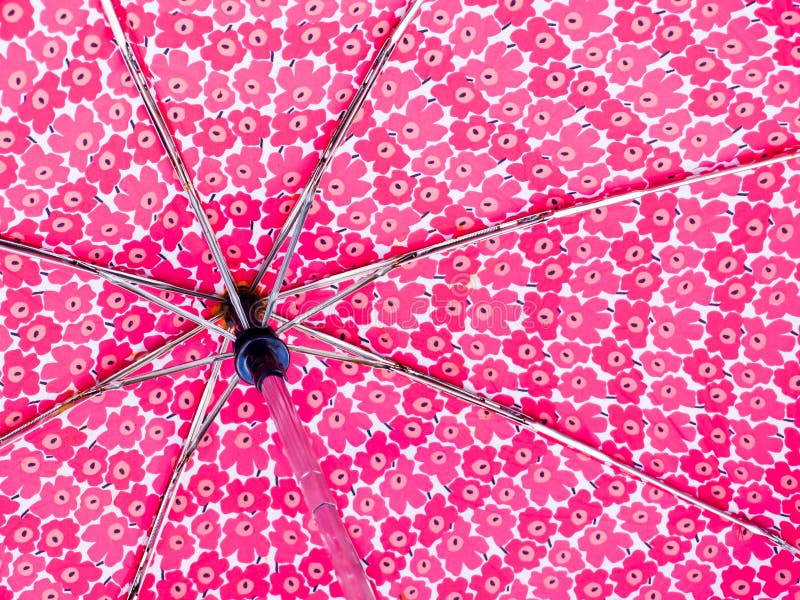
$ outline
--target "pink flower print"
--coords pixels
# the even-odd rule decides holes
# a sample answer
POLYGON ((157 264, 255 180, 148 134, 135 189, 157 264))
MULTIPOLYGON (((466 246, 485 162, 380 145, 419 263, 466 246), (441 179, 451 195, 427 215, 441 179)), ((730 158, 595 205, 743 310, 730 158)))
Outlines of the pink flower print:
POLYGON ((778 420, 784 418, 785 414, 785 409, 782 403, 778 400, 774 390, 761 387, 757 387, 749 391, 740 394, 740 402, 736 405, 741 415, 755 421, 767 420, 769 419, 778 420))
POLYGON ((678 204, 681 215, 678 220, 678 239, 685 244, 693 243, 701 248, 714 248, 717 244, 714 234, 720 234, 728 230, 730 221, 726 213, 728 207, 727 203, 716 201, 704 203, 702 207, 697 199, 681 199, 678 204))
POLYGON ((568 571, 558 571, 549 566, 546 566, 541 569, 534 569, 531 579, 531 583, 538 597, 548 600, 558 600, 564 597, 574 590, 574 586, 570 577, 568 571))
POLYGON ((635 502, 620 506, 619 511, 622 529, 635 534, 643 539, 650 539, 654 537, 659 530, 659 525, 662 519, 662 514, 655 508, 651 505, 647 505, 639 502, 635 502))
POLYGON ((783 444, 777 436, 778 430, 773 424, 763 423, 753 426, 748 421, 730 421, 731 427, 734 433, 733 438, 734 450, 739 457, 768 465, 774 462, 774 455, 781 451, 783 444))
POLYGON ((651 547, 647 554, 660 566, 663 567, 670 563, 679 564, 691 548, 691 542, 674 536, 659 535, 650 542, 651 547))
POLYGON ((74 484, 74 480, 70 477, 63 476, 59 476, 43 483, 39 497, 31 507, 31 511, 35 514, 47 514, 57 518, 63 518, 68 516, 77 508, 80 492, 80 488, 74 484))
POLYGON ((436 478, 443 484, 447 485, 457 476, 458 460, 454 454, 448 451, 448 448, 438 443, 432 443, 427 446, 418 448, 415 457, 420 463, 420 470, 436 478))
POLYGON ((459 73, 451 73, 444 83, 432 87, 432 94, 442 106, 446 106, 453 117, 461 119, 465 119, 469 113, 480 114, 486 111, 489 107, 489 102, 473 88, 476 87, 466 79, 466 75, 459 73))
POLYGON ((454 70, 452 59, 453 52, 452 47, 448 44, 443 45, 441 40, 434 38, 428 38, 419 49, 417 55, 417 60, 414 66, 414 71, 421 80, 425 81, 429 80, 440 81, 454 70))
MULTIPOLYGON (((719 141, 725 139, 728 134, 728 129, 726 125, 722 124, 712 124, 705 122, 701 122, 688 128, 681 144, 684 154, 688 159, 697 161, 704 157, 714 157, 717 153, 719 149, 719 141)), ((730 148, 726 147, 723 151, 727 152, 730 148)))
POLYGON ((759 596, 761 589, 761 584, 756 581, 756 571, 752 567, 746 566, 741 567, 732 565, 724 570, 722 574, 722 587, 723 593, 727 596, 742 599, 751 599, 759 596))
POLYGON ((767 120, 759 123, 757 131, 751 131, 743 136, 744 141, 752 150, 772 153, 781 152, 787 146, 797 146, 797 137, 785 130, 785 127, 775 120, 767 120))
POLYGON ((690 353, 692 347, 691 341, 700 339, 703 329, 700 323, 700 315, 697 311, 690 309, 684 309, 674 314, 668 306, 653 306, 652 311, 654 322, 650 329, 655 344, 662 349, 668 349, 680 354, 690 353))
POLYGON ((614 321, 619 324, 612 330, 616 338, 629 342, 632 347, 637 348, 642 348, 646 346, 647 342, 647 324, 649 323, 650 309, 649 305, 644 302, 636 302, 631 304, 624 300, 619 300, 614 307, 614 321))
MULTIPOLYGON (((750 202, 761 200, 768 202, 772 199, 774 195, 784 188, 786 181, 785 177, 783 176, 784 170, 782 165, 772 165, 774 166, 761 168, 745 176, 742 182, 742 188, 748 190, 748 199, 750 202)), ((765 205, 758 204, 754 207, 761 207, 765 205)))
POLYGON ((562 506, 557 509, 555 513, 556 521, 558 524, 558 530, 563 536, 571 537, 577 532, 581 530, 591 523, 602 514, 602 506, 600 503, 593 501, 587 490, 580 490, 576 495, 570 496, 567 502, 567 506, 562 506))
POLYGON ((235 29, 227 31, 212 31, 208 38, 208 43, 201 50, 201 56, 216 70, 229 71, 241 63, 246 51, 235 29))
POLYGON ((47 426, 39 430, 29 434, 28 439, 34 446, 44 451, 47 457, 52 457, 63 462, 71 458, 74 453, 76 448, 83 444, 87 438, 86 434, 73 427, 65 426, 59 427, 47 426))
POLYGON ((721 81, 731 73, 721 59, 716 57, 704 47, 699 45, 695 45, 687 48, 684 52, 685 56, 677 56, 668 63, 681 74, 689 77, 692 85, 701 86, 706 86, 712 79, 721 81))
POLYGON ((626 597, 633 593, 652 578, 657 572, 657 566, 652 561, 647 561, 643 550, 637 550, 624 559, 621 566, 612 570, 610 579, 615 582, 614 593, 621 597, 626 597))
POLYGON ((579 548, 584 551, 585 557, 588 563, 596 567, 600 566, 606 558, 614 562, 621 561, 626 555, 625 549, 632 545, 632 541, 629 535, 621 531, 616 531, 612 519, 604 515, 599 518, 596 525, 591 526, 585 530, 583 535, 578 541, 579 548))
POLYGON ((194 582, 200 592, 207 592, 219 588, 222 582, 222 578, 229 567, 227 560, 220 557, 214 552, 203 552, 190 566, 188 575, 190 580, 194 582))
POLYGON ((689 560, 684 563, 676 564, 674 568, 673 573, 677 580, 676 587, 697 600, 713 597, 712 587, 717 577, 708 564, 703 564, 693 560, 689 560))
POLYGON ((42 532, 37 545, 37 549, 52 558, 59 557, 64 553, 65 549, 72 550, 78 547, 80 540, 78 535, 79 525, 70 519, 64 519, 58 521, 52 520, 42 524, 42 532))
POLYGON ((161 80, 165 90, 164 97, 174 100, 185 100, 199 97, 201 91, 199 82, 206 80, 206 67, 203 61, 190 62, 190 55, 185 51, 174 49, 167 54, 157 53, 153 55, 152 69, 154 72, 168 74, 161 80))
POLYGON ((7 549, 16 550, 23 553, 28 552, 33 552, 35 543, 40 538, 40 518, 32 513, 28 513, 22 516, 16 515, 11 516, 2 526, 4 541, 4 545, 7 549))
POLYGON ((791 554, 786 552, 780 552, 769 559, 769 564, 762 564, 758 571, 758 579, 764 582, 763 591, 766 596, 777 598, 782 592, 787 591, 796 579, 799 574, 797 565, 791 554))
POLYGON ((225 171, 230 177, 232 184, 237 187, 252 192, 262 185, 266 175, 266 168, 259 162, 261 158, 261 148, 245 147, 239 153, 227 155, 225 171))
POLYGON ((731 241, 737 245, 742 245, 747 252, 753 253, 761 251, 767 235, 769 224, 770 207, 766 204, 760 203, 756 204, 738 203, 735 208, 733 222, 736 228, 731 234, 731 241))
MULTIPOLYGON (((167 570, 180 568, 183 561, 191 556, 194 552, 193 546, 195 542, 194 538, 190 534, 188 528, 182 524, 177 525, 169 521, 164 527, 159 544, 159 548, 163 554, 161 561, 162 567, 167 570)), ((223 541, 227 539, 223 537, 223 541)))
POLYGON ((127 519, 113 514, 103 514, 98 523, 87 528, 86 535, 91 542, 87 550, 87 554, 91 560, 96 562, 103 561, 107 564, 120 564, 123 558, 136 546, 141 532, 137 528, 129 526, 127 519))
POLYGON ((370 133, 367 140, 361 140, 355 144, 355 150, 361 155, 363 159, 373 164, 373 167, 376 171, 384 174, 389 172, 390 168, 401 169, 408 163, 409 159, 402 149, 395 144, 394 139, 378 129, 374 129, 370 133))
MULTIPOLYGON (((227 499, 231 498, 232 493, 226 494, 226 485, 230 479, 226 472, 220 470, 216 465, 204 464, 197 471, 190 481, 187 487, 193 494, 201 504, 216 503, 225 497, 227 499)), ((240 482, 237 478, 236 483, 240 482)))
POLYGON ((696 116, 718 116, 727 113, 735 94, 733 90, 730 90, 724 83, 714 82, 707 89, 697 88, 690 93, 690 97, 692 101, 689 106, 689 110, 696 116))
POLYGON ((577 78, 573 79, 570 85, 570 93, 567 98, 568 103, 577 108, 585 106, 589 108, 596 108, 604 101, 611 97, 607 90, 607 83, 604 77, 596 75, 587 69, 578 72, 577 78))
POLYGON ((609 420, 613 427, 611 434, 615 441, 627 448, 634 449, 642 449, 644 446, 644 425, 641 410, 636 406, 630 406, 622 407, 613 405, 608 408, 609 414, 609 420))
POLYGON ((423 512, 418 513, 414 520, 414 528, 420 532, 419 537, 419 543, 427 547, 431 546, 433 542, 439 540, 448 529, 450 524, 457 520, 458 516, 458 512, 455 507, 446 503, 444 496, 440 494, 435 494, 431 500, 426 504, 423 512))
POLYGON ((778 366, 784 364, 785 360, 781 354, 791 351, 796 343, 791 334, 791 324, 786 321, 776 321, 765 326, 761 319, 752 319, 748 318, 744 320, 745 335, 743 341, 745 356, 751 360, 762 361, 769 365, 778 366))
POLYGON ((612 31, 616 38, 624 42, 638 42, 649 41, 652 36, 655 29, 660 21, 660 16, 654 13, 648 8, 641 6, 637 6, 634 11, 621 11, 615 15, 614 20, 617 24, 612 31))
MULTIPOLYGON (((269 545, 263 533, 267 528, 266 513, 257 513, 253 515, 247 514, 240 514, 234 519, 227 521, 223 526, 224 535, 221 542, 221 546, 225 555, 235 555, 240 562, 252 562, 256 556, 262 556, 267 552, 269 545)), ((187 556, 192 555, 190 550, 187 556)))
POLYGON ((21 156, 21 165, 18 176, 31 187, 41 187, 47 189, 51 189, 67 181, 68 168, 62 165, 62 158, 55 154, 45 154, 40 145, 33 145, 21 156))
POLYGON ((86 177, 89 182, 96 182, 103 193, 109 194, 120 179, 120 171, 128 169, 131 162, 131 155, 124 150, 125 141, 120 135, 114 135, 101 147, 86 170, 86 177))
POLYGON ((524 73, 518 70, 522 63, 522 56, 517 52, 510 52, 504 43, 497 43, 490 46, 485 50, 481 59, 473 59, 468 62, 465 68, 465 73, 474 79, 478 88, 484 91, 487 95, 495 97, 504 94, 507 89, 513 89, 519 87, 525 79, 524 73))
POLYGON ((751 302, 755 294, 754 283, 754 279, 751 275, 747 274, 741 277, 731 279, 723 284, 719 285, 714 289, 713 300, 718 303, 721 310, 724 311, 743 312, 747 304, 751 302))
POLYGON ((580 127, 576 122, 567 126, 560 131, 558 141, 545 141, 541 146, 542 153, 551 157, 555 163, 573 169, 599 160, 603 154, 602 149, 597 147, 599 136, 595 130, 580 127))
MULTIPOLYGON (((613 50, 604 69, 610 74, 609 81, 615 84, 622 85, 642 79, 649 66, 654 64, 658 58, 657 53, 650 48, 627 44, 613 50)), ((672 89, 676 89, 673 81, 672 89)), ((658 71, 651 71, 652 74, 658 71)))
POLYGON ((60 582, 59 585, 69 589, 71 593, 79 597, 85 597, 91 583, 100 578, 101 570, 89 561, 82 562, 83 555, 75 550, 66 553, 62 559, 54 559, 47 565, 47 572, 60 582))
POLYGON ((562 299, 560 321, 562 335, 571 340, 578 339, 587 344, 595 343, 601 341, 598 331, 607 328, 611 321, 611 315, 606 311, 607 305, 606 300, 599 298, 593 298, 582 304, 575 296, 567 296, 562 299))
POLYGON ((779 499, 775 497, 773 490, 768 486, 763 485, 751 484, 744 489, 740 489, 736 499, 737 505, 747 514, 775 514, 781 512, 781 503, 779 499))
POLYGON ((42 77, 26 94, 25 101, 19 106, 17 114, 22 121, 31 123, 32 128, 38 133, 44 133, 49 125, 53 123, 55 111, 63 107, 67 98, 67 94, 61 90, 57 75, 48 71, 42 77))
POLYGON ((525 30, 521 27, 515 28, 510 38, 522 51, 527 53, 527 58, 533 62, 542 65, 554 60, 560 60, 565 58, 570 51, 561 38, 548 25, 546 19, 539 17, 534 17, 527 20, 525 30))
POLYGON ((489 560, 484 562, 480 570, 480 574, 476 574, 471 578, 469 588, 476 590, 476 599, 485 599, 496 598, 498 593, 506 589, 509 584, 514 580, 514 571, 509 567, 504 567, 502 560, 499 556, 493 555, 489 560))
POLYGON ((144 486, 140 484, 136 484, 131 487, 130 491, 123 491, 118 493, 115 497, 114 504, 126 518, 130 522, 141 528, 146 528, 150 522, 158 504, 159 498, 153 494, 144 486))
POLYGON ((648 423, 647 432, 648 439, 653 448, 657 450, 668 450, 674 452, 682 452, 687 450, 686 442, 694 439, 694 429, 689 423, 689 417, 679 412, 674 412, 667 415, 657 410, 644 410, 645 416, 648 423))
POLYGON ((558 23, 557 30, 574 41, 583 40, 593 33, 603 32, 611 23, 611 19, 600 13, 608 4, 603 0, 569 0, 568 3, 554 3, 544 12, 544 16, 558 23))
POLYGON ((599 597, 610 597, 612 591, 612 587, 608 581, 608 573, 603 570, 594 571, 587 569, 577 574, 575 580, 575 589, 576 597, 580 600, 592 600, 599 597))
POLYGON ((784 253, 794 258, 798 256, 798 252, 796 247, 797 236, 800 236, 800 216, 795 216, 789 207, 783 207, 772 210, 772 214, 773 226, 769 228, 768 235, 770 240, 769 247, 773 252, 780 253, 784 253))
POLYGON ((606 386, 605 382, 599 379, 595 369, 586 367, 579 366, 574 368, 569 372, 561 376, 561 382, 558 387, 559 392, 564 396, 568 398, 572 398, 575 402, 584 402, 588 400, 603 397, 606 393, 606 386))
POLYGON ((389 499, 388 503, 390 508, 395 511, 402 511, 407 505, 419 509, 426 501, 425 490, 429 489, 429 480, 426 476, 413 472, 413 464, 401 455, 398 459, 396 468, 387 472, 384 479, 380 485, 380 492, 389 499))
POLYGON ((575 72, 564 63, 558 62, 556 63, 551 63, 546 67, 540 67, 536 66, 531 70, 529 88, 536 98, 545 97, 559 98, 567 94, 570 88, 570 82, 575 78, 575 72))
POLYGON ((718 56, 733 64, 739 64, 745 62, 754 56, 760 56, 766 53, 771 47, 763 40, 766 34, 766 28, 760 23, 752 23, 748 17, 741 16, 726 23, 728 29, 724 32, 713 32, 703 41, 703 45, 716 51, 718 56))
POLYGON ((446 572, 456 573, 465 567, 469 569, 477 569, 483 562, 481 554, 488 550, 488 545, 483 537, 473 535, 469 523, 456 516, 453 520, 451 528, 443 535, 439 536, 439 541, 435 547, 437 555, 444 563, 446 572))
POLYGON ((671 535, 680 536, 690 539, 694 539, 700 532, 706 529, 708 522, 702 518, 702 514, 698 508, 691 506, 679 505, 669 511, 667 518, 667 526, 671 535))
POLYGON ((220 455, 220 464, 223 468, 227 469, 235 465, 237 474, 244 476, 250 476, 258 469, 263 468, 269 461, 265 447, 267 438, 266 426, 251 427, 246 425, 241 425, 234 430, 224 433, 222 444, 225 448, 220 455))
POLYGON ((0 484, 0 488, 9 496, 13 496, 17 493, 24 498, 30 498, 34 495, 35 489, 42 485, 42 479, 46 480, 55 475, 58 469, 56 460, 50 460, 40 451, 21 448, 10 453, 6 459, 0 462, 5 478, 0 484))
POLYGON ((102 125, 94 121, 92 111, 81 105, 77 107, 74 121, 69 115, 63 114, 58 117, 53 124, 54 128, 58 133, 50 137, 51 148, 59 153, 68 154, 70 166, 81 168, 85 167, 90 156, 96 152, 103 137, 103 129, 102 125))
POLYGON ((667 287, 661 290, 661 294, 666 302, 673 304, 678 308, 683 308, 691 305, 695 303, 702 305, 707 305, 710 301, 713 290, 706 284, 707 279, 704 274, 698 271, 672 277, 667 282, 667 287))
POLYGON ((179 600, 188 596, 193 590, 193 583, 185 574, 172 571, 169 575, 169 579, 161 579, 155 584, 156 596, 160 598, 168 598, 171 600, 179 600))
POLYGON ((586 117, 587 121, 596 128, 606 131, 609 138, 616 140, 621 140, 630 135, 636 136, 641 134, 645 129, 644 123, 633 113, 618 100, 606 100, 601 105, 599 110, 589 112, 586 117))
POLYGON ((30 375, 36 373, 39 361, 35 354, 25 354, 19 350, 11 350, 4 353, 4 363, 0 379, 3 385, 3 395, 9 398, 14 398, 22 395, 29 396, 35 394, 39 388, 37 378, 30 375))

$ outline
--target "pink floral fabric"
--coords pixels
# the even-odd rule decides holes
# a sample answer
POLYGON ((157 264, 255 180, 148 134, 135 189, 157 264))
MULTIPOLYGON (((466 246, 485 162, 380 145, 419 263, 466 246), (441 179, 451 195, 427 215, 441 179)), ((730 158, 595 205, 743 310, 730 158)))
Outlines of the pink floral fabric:
MULTIPOLYGON (((312 319, 313 326, 513 406, 726 510, 749 517, 798 546, 800 519, 798 289, 800 164, 797 159, 541 225, 415 263, 379 280, 312 319)), ((790 151, 800 146, 800 10, 793 2, 586 1, 504 2, 438 0, 427 2, 399 44, 322 183, 286 283, 290 287, 519 216, 790 151)), ((382 598, 698 598, 792 598, 800 591, 798 559, 765 541, 583 456, 391 373, 295 354, 287 378, 366 571, 382 598)), ((397 0, 291 3, 278 0, 133 0, 118 9, 153 82, 236 279, 250 282, 374 54, 405 7, 397 0)), ((211 256, 95 3, 13 0, 0 7, 0 236, 206 291, 221 290, 211 256)), ((0 449, 0 598, 122 598, 210 369, 205 367, 99 395, 0 449)), ((342 595, 262 402, 245 387, 236 390, 189 465, 144 587, 143 598, 325 598, 342 595)), ((190 328, 184 320, 90 277, 4 251, 0 255, 1 432, 8 431, 190 328)), ((211 335, 197 338, 156 362, 155 368, 210 356, 220 345, 211 335)), ((330 288, 288 297, 277 309, 289 318, 335 292, 330 288)), ((165 299, 207 316, 215 306, 164 292, 165 299)), ((320 343, 290 331, 289 343, 320 347, 320 343)))

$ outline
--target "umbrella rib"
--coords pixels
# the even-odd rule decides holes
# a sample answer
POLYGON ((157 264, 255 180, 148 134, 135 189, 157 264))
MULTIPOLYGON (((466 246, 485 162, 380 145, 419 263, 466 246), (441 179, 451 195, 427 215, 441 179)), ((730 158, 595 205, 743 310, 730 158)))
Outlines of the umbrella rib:
POLYGON ((121 276, 114 272, 71 257, 67 257, 45 250, 33 248, 20 243, 3 240, 0 243, 0 247, 10 249, 34 257, 68 266, 77 270, 91 272, 112 284, 153 303, 164 309, 226 337, 234 339, 234 335, 229 331, 191 312, 177 306, 139 287, 138 284, 130 283, 128 276, 121 276))
POLYGON ((145 285, 151 287, 215 302, 221 302, 222 298, 218 295, 187 289, 171 283, 140 275, 128 273, 115 268, 96 265, 75 257, 62 254, 53 251, 35 247, 19 241, 0 238, 0 248, 11 253, 18 253, 28 257, 36 258, 68 267, 80 271, 89 273, 106 280, 114 277, 136 285, 145 285))
POLYGON ((370 366, 376 368, 384 368, 383 363, 376 361, 328 351, 302 346, 290 345, 286 345, 291 352, 296 352, 319 358, 329 359, 356 364, 370 366))
POLYGON ((754 534, 768 539, 781 548, 800 555, 800 551, 775 532, 771 531, 749 519, 732 514, 653 476, 590 445, 525 414, 521 411, 420 371, 412 367, 379 355, 367 349, 305 326, 296 326, 304 333, 328 343, 339 350, 364 358, 372 359, 379 364, 378 368, 388 369, 401 374, 412 380, 437 391, 442 392, 499 416, 521 427, 595 459, 624 473, 633 478, 658 488, 697 508, 711 513, 754 534))
POLYGON ((179 364, 119 380, 107 386, 105 389, 114 389, 139 383, 154 379, 159 377, 181 372, 194 368, 204 366, 222 361, 233 357, 233 353, 227 352, 179 364))
MULTIPOLYGON (((191 455, 190 449, 194 440, 194 435, 202 423, 207 408, 213 396, 213 392, 220 374, 222 363, 218 360, 214 365, 200 400, 191 421, 189 433, 185 439, 181 452, 174 466, 166 489, 162 496, 155 516, 141 555, 138 561, 134 577, 127 595, 128 600, 138 598, 144 578, 154 555, 154 551, 166 521, 166 517, 173 505, 181 477, 191 455)), ((220 346, 220 352, 224 351, 228 340, 223 340, 220 346)))
POLYGON ((420 259, 444 253, 458 248, 522 229, 526 229, 553 219, 573 216, 589 211, 639 199, 648 194, 665 192, 681 187, 737 173, 751 171, 761 167, 787 162, 800 157, 800 153, 796 150, 789 153, 776 155, 754 162, 729 167, 725 167, 645 189, 592 199, 560 210, 548 210, 514 219, 447 240, 431 244, 417 250, 410 251, 393 258, 385 259, 284 290, 279 294, 280 298, 309 291, 361 276, 365 273, 371 273, 375 270, 389 267, 385 273, 420 259))
POLYGON ((238 295, 238 288, 214 232, 206 215, 196 189, 192 181, 174 138, 160 109, 153 90, 135 53, 129 42, 114 8, 112 0, 101 0, 102 7, 123 59, 130 73, 152 123, 179 180, 188 197, 192 210, 195 215, 222 278, 233 308, 243 327, 247 327, 248 321, 246 312, 238 295))
POLYGON ((279 335, 298 324, 304 322, 305 320, 366 286, 385 275, 394 268, 393 265, 388 265, 374 271, 362 279, 356 282, 320 303, 299 314, 280 326, 276 332, 279 335))
POLYGON ((197 327, 167 342, 160 347, 147 353, 113 374, 98 382, 87 390, 77 393, 46 411, 37 415, 14 429, 0 436, 0 448, 24 435, 28 432, 45 424, 68 410, 101 393, 116 386, 119 381, 152 363, 190 339, 204 331, 206 327, 197 327))
POLYGON ((107 280, 111 283, 157 305, 209 330, 229 339, 234 340, 236 336, 232 332, 217 325, 213 322, 191 312, 165 301, 157 296, 153 294, 128 283, 113 276, 106 276, 107 280))
POLYGON ((255 289, 260 283, 271 263, 286 240, 291 235, 288 248, 269 296, 262 324, 266 322, 273 310, 301 232, 324 174, 338 149, 344 141, 358 113, 383 70, 391 54, 399 42, 421 6, 424 0, 413 0, 406 12, 386 39, 358 88, 350 104, 344 112, 293 208, 278 234, 274 243, 251 285, 251 290, 255 289))

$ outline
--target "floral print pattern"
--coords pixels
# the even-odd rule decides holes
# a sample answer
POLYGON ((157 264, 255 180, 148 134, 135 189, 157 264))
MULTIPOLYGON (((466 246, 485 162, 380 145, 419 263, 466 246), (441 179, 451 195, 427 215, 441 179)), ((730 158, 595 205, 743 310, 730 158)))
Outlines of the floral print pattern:
MULTIPOLYGON (((724 509, 750 517, 797 546, 800 535, 800 462, 796 407, 800 392, 797 316, 800 163, 795 159, 548 223, 414 263, 360 290, 312 319, 313 326, 509 404, 724 509)), ((602 0, 503 2, 431 0, 401 41, 325 176, 289 270, 288 288, 516 217, 798 149, 800 9, 792 2, 709 2, 602 0)), ((791 554, 655 489, 390 372, 295 354, 287 378, 368 575, 383 598, 790 598, 799 591, 800 566, 791 554)), ((119 6, 237 280, 250 282, 374 54, 405 7, 399 0, 291 3, 280 0, 129 0, 119 6)), ((0 11, 0 236, 209 292, 220 287, 213 261, 95 2, 10 1, 0 11)), ((0 598, 122 598, 210 369, 204 367, 94 396, 0 450, 0 598)), ((237 388, 188 466, 144 586, 143 598, 326 598, 342 594, 259 396, 237 388)), ((0 431, 8 431, 190 328, 183 319, 86 275, 3 251, 0 255, 0 312, 3 316, 0 431)), ((152 369, 214 354, 219 343, 205 334, 175 349, 152 369)), ((335 292, 327 288, 286 297, 277 312, 290 318, 335 292)), ((168 301, 208 317, 215 306, 161 291, 168 301)), ((289 343, 320 347, 299 332, 288 332, 289 343)))

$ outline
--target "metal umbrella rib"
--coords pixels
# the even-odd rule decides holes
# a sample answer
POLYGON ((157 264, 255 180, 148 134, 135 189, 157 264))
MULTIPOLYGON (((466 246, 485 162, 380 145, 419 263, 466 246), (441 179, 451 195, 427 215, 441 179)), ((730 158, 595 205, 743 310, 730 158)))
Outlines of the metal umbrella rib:
MULTIPOLYGON (((187 332, 167 342, 160 347, 147 353, 121 369, 97 383, 88 389, 77 393, 46 411, 37 415, 24 423, 18 425, 10 431, 0 436, 0 447, 7 445, 30 431, 47 423, 65 412, 91 398, 107 390, 124 385, 123 382, 133 374, 149 365, 207 329, 201 326, 187 332)), ((152 378, 152 373, 150 378, 145 376, 137 378, 139 382, 152 378)), ((132 378, 126 381, 133 382, 132 378)))
POLYGON ((352 124, 386 64, 392 52, 413 20, 424 0, 414 0, 409 6, 405 14, 395 27, 377 54, 350 104, 343 114, 321 156, 269 252, 251 285, 251 291, 259 285, 271 263, 287 238, 291 235, 289 245, 268 298, 262 324, 267 322, 278 299, 289 264, 317 190, 330 162, 345 139, 352 124))
POLYGON ((98 265, 80 259, 42 248, 37 248, 16 240, 0 238, 0 248, 11 253, 18 253, 29 257, 36 258, 68 267, 80 271, 92 274, 105 280, 112 282, 120 280, 133 285, 143 285, 196 298, 217 302, 223 300, 220 296, 186 288, 177 285, 141 275, 128 273, 116 268, 98 265))
POLYGON ((367 285, 379 277, 385 275, 398 268, 420 259, 438 255, 469 245, 516 231, 527 229, 554 219, 570 217, 590 211, 640 199, 649 194, 666 192, 685 186, 739 173, 749 172, 762 167, 789 162, 800 157, 800 152, 794 151, 788 153, 772 156, 753 162, 724 167, 644 189, 588 200, 566 208, 549 210, 516 218, 447 240, 434 243, 398 256, 384 259, 334 275, 329 276, 281 291, 280 297, 285 297, 310 291, 368 274, 345 290, 326 300, 317 307, 304 312, 302 316, 294 317, 300 321, 367 285))
POLYGON ((142 284, 150 285, 149 280, 132 282, 135 278, 126 274, 120 275, 115 270, 104 268, 95 268, 95 266, 75 258, 65 257, 56 253, 27 246, 19 243, 2 240, 0 246, 30 256, 67 266, 77 270, 92 273, 114 285, 171 312, 220 335, 233 339, 233 334, 229 331, 220 327, 213 322, 163 299, 139 287, 142 284))
POLYGON ((237 293, 237 286, 218 241, 206 215, 196 190, 167 123, 159 107, 153 91, 118 18, 111 0, 101 0, 102 7, 126 66, 129 71, 159 138, 178 178, 189 199, 190 203, 222 278, 233 308, 241 321, 247 324, 247 316, 237 293))
MULTIPOLYGON (((139 597, 142 583, 152 560, 153 553, 166 521, 167 516, 173 505, 181 477, 196 445, 193 447, 198 431, 202 425, 208 407, 213 397, 214 389, 218 381, 222 365, 219 358, 228 355, 220 354, 214 363, 202 395, 193 415, 189 431, 169 479, 166 489, 163 494, 144 546, 138 560, 135 574, 127 595, 128 600, 132 600, 139 597)), ((220 351, 224 350, 228 341, 223 341, 220 346, 220 351)), ((217 403, 221 404, 227 396, 223 396, 217 403)))
POLYGON ((296 324, 297 329, 305 334, 325 342, 338 349, 364 359, 374 361, 373 367, 387 369, 404 375, 410 379, 437 391, 442 392, 497 415, 521 427, 595 459, 622 472, 638 481, 652 485, 671 494, 682 501, 740 527, 758 536, 768 539, 777 546, 800 556, 800 550, 787 542, 778 533, 769 530, 748 519, 736 515, 712 505, 705 501, 649 474, 637 467, 633 466, 532 417, 512 407, 506 406, 474 392, 470 391, 401 363, 379 355, 366 348, 344 341, 336 337, 313 328, 296 324))

